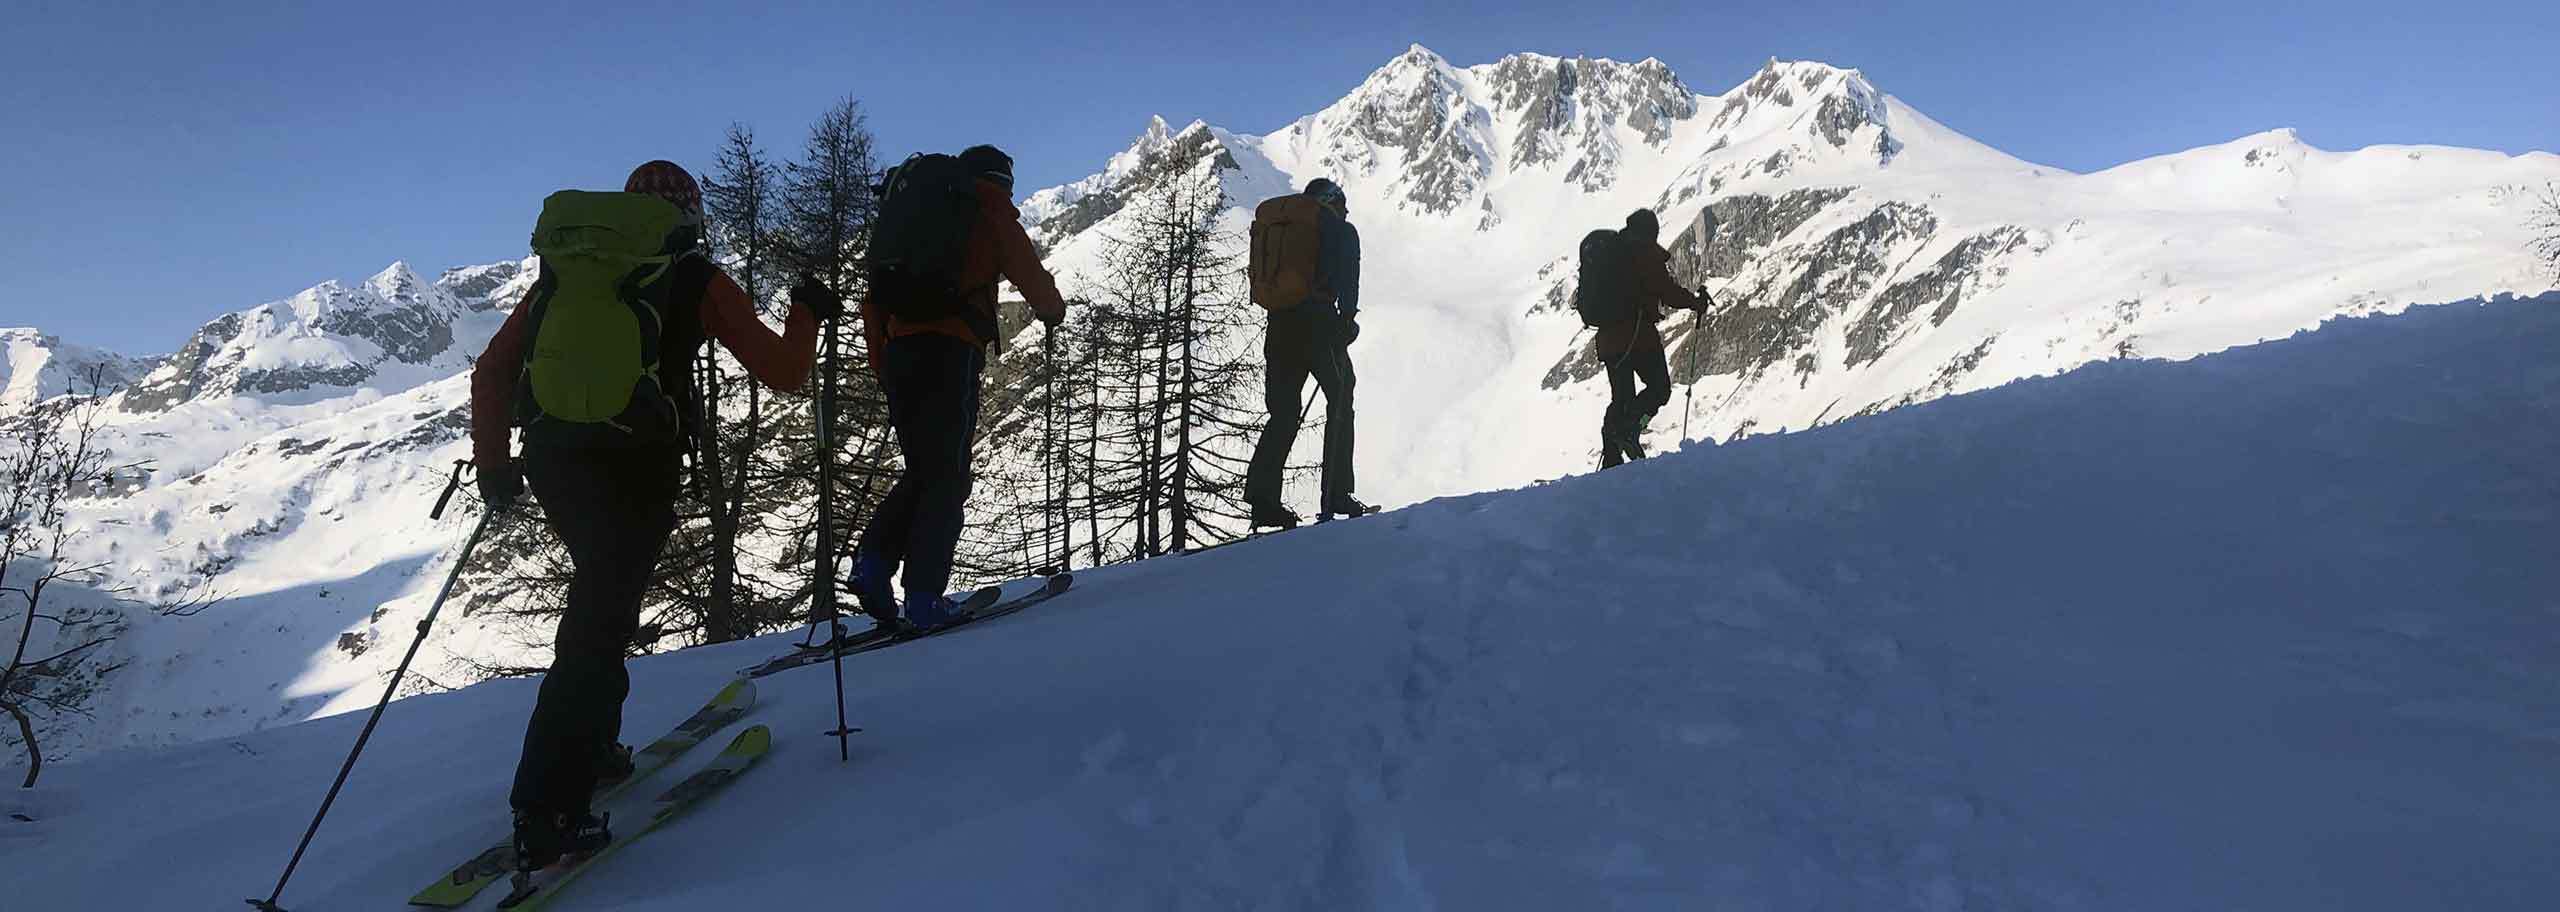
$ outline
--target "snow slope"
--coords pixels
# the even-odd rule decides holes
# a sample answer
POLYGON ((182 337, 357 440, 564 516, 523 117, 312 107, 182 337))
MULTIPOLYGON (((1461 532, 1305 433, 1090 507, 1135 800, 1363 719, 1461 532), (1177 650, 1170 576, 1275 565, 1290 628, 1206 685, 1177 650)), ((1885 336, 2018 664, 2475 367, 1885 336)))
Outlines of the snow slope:
MULTIPOLYGON (((2529 910, 2560 896, 2547 848, 2560 829, 2560 790, 2547 773, 2560 715, 2546 679, 2560 655, 2560 568, 2546 552, 2560 530, 2560 294, 2533 301, 2419 307, 2183 362, 2120 361, 1789 435, 1753 437, 1540 487, 1440 499, 1359 521, 1089 574, 1067 598, 984 628, 848 661, 853 763, 835 760, 829 673, 816 667, 767 678, 758 714, 780 737, 767 766, 579 886, 565 908, 1444 908, 2529 910)), ((266 890, 361 719, 353 714, 218 741, 75 761, 0 812, 0 894, 33 908, 225 908, 266 890)), ((296 909, 384 909, 498 831, 507 772, 534 683, 505 680, 395 705, 285 903, 296 909)), ((661 728, 783 640, 772 638, 639 661, 629 731, 661 728)))

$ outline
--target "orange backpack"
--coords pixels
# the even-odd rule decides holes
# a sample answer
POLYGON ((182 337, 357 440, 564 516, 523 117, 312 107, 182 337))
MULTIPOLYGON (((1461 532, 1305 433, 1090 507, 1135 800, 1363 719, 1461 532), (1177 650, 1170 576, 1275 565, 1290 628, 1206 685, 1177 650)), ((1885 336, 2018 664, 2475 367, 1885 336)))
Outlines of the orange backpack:
POLYGON ((1250 234, 1249 269, 1251 300, 1265 309, 1274 312, 1292 309, 1312 297, 1330 295, 1328 290, 1316 287, 1316 275, 1320 269, 1324 207, 1314 198, 1300 193, 1268 199, 1256 208, 1250 234))

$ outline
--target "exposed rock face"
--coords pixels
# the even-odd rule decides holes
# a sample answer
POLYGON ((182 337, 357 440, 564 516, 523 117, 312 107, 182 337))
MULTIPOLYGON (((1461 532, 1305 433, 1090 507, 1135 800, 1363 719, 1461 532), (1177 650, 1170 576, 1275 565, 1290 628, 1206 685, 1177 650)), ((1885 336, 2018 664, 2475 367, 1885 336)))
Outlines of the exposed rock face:
POLYGON ((1579 153, 1565 178, 1588 191, 1606 190, 1616 182, 1622 151, 1614 127, 1625 126, 1647 144, 1658 145, 1669 140, 1674 124, 1697 115, 1697 96, 1656 59, 1630 65, 1584 58, 1560 59, 1518 54, 1492 66, 1487 76, 1496 110, 1511 114, 1516 125, 1508 146, 1512 168, 1547 166, 1579 153))
POLYGON ((1764 195, 1744 194, 1718 200, 1710 206, 1715 226, 1712 238, 1702 251, 1698 248, 1695 225, 1686 226, 1673 242, 1674 269, 1687 268, 1692 281, 1708 276, 1729 277, 1739 275, 1751 254, 1767 248, 1799 228, 1825 208, 1849 195, 1849 188, 1796 189, 1774 199, 1764 195), (1691 257, 1685 261, 1679 256, 1685 252, 1691 257))
POLYGON ((471 311, 484 311, 513 306, 515 297, 531 280, 539 261, 529 258, 525 260, 447 270, 436 282, 436 286, 471 311))
POLYGON ((214 319, 202 327, 158 369, 134 386, 122 399, 122 409, 132 412, 149 412, 165 410, 193 398, 202 387, 209 360, 239 335, 243 314, 234 312, 214 319))
POLYGON ((1907 318, 1924 306, 1931 307, 1930 325, 1943 324, 1970 292, 1994 280, 1995 260, 2027 244, 2028 234, 2020 228, 2005 226, 1964 239, 1928 268, 1885 289, 1862 318, 1853 323, 1848 329, 1848 366, 1853 367, 1876 360, 1891 345, 1907 318))
POLYGON ((1678 123, 1698 116, 1700 98, 1657 59, 1632 63, 1520 53, 1488 65, 1461 70, 1418 46, 1374 73, 1345 100, 1295 127, 1290 135, 1315 141, 1314 164, 1329 173, 1382 179, 1394 187, 1393 198, 1410 212, 1447 216, 1475 203, 1493 178, 1526 170, 1561 168, 1567 181, 1592 193, 1614 187, 1620 179, 1628 141, 1654 147, 1669 142, 1678 123))
MULTIPOLYGON (((199 329, 180 350, 135 384, 122 399, 121 409, 136 413, 162 411, 205 396, 297 393, 321 388, 358 386, 373 380, 386 364, 425 366, 451 353, 456 342, 453 322, 471 309, 442 285, 423 282, 403 264, 395 264, 358 287, 329 281, 285 300, 218 317, 199 329)), ((523 270, 481 266, 466 282, 485 297, 513 286, 523 270)))

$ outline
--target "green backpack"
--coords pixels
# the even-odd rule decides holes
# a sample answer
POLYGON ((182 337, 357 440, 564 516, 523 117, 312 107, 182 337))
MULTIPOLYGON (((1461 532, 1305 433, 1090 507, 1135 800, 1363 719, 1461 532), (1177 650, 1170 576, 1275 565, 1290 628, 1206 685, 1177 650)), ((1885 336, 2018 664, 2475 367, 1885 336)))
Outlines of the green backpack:
POLYGON ((664 321, 675 264, 696 253, 699 220, 672 203, 650 194, 564 190, 546 198, 530 243, 541 260, 541 273, 528 304, 530 330, 519 388, 517 424, 531 428, 557 426, 591 431, 612 430, 627 439, 673 442, 679 425, 675 404, 661 385, 659 372, 664 321))

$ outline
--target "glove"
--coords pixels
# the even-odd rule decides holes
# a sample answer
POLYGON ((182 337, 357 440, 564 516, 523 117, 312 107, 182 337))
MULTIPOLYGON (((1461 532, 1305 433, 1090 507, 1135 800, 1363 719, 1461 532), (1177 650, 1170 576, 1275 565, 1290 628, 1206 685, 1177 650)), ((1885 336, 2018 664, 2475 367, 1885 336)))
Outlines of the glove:
POLYGON ((844 308, 841 298, 833 291, 812 277, 804 275, 789 291, 792 304, 805 308, 823 324, 832 322, 843 314, 844 308))
POLYGON ((1061 308, 1054 312, 1046 312, 1035 309, 1034 313, 1038 320, 1049 330, 1054 330, 1063 323, 1065 315, 1065 309, 1061 308))
POLYGON ((524 492, 524 482, 519 465, 511 458, 492 466, 479 467, 476 472, 476 483, 485 508, 491 511, 506 510, 515 505, 524 492))
POLYGON ((1356 320, 1356 311, 1342 314, 1342 344, 1347 347, 1356 341, 1360 334, 1360 328, 1356 320))
POLYGON ((1714 306, 1714 302, 1703 285, 1695 290, 1695 296, 1698 302, 1695 309, 1702 313, 1714 306))

